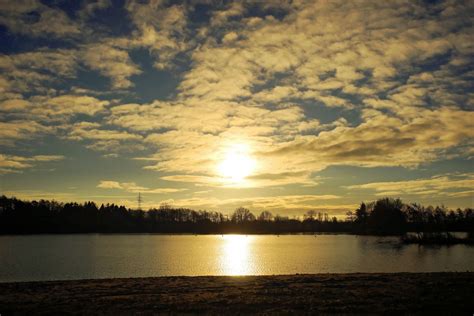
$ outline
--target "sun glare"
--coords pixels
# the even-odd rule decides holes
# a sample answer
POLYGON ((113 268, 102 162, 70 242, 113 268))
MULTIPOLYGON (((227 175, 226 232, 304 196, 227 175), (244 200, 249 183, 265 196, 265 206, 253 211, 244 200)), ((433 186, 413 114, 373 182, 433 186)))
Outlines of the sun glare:
POLYGON ((221 260, 221 267, 223 274, 228 275, 244 275, 253 273, 253 266, 250 254, 250 250, 251 244, 253 240, 253 236, 237 235, 225 235, 223 237, 225 241, 223 245, 223 250, 221 260))
POLYGON ((234 146, 227 151, 222 161, 218 167, 219 174, 225 179, 230 182, 235 183, 240 183, 244 181, 247 176, 251 175, 254 170, 256 165, 255 160, 251 158, 248 148, 245 146, 241 145, 239 146, 234 146))

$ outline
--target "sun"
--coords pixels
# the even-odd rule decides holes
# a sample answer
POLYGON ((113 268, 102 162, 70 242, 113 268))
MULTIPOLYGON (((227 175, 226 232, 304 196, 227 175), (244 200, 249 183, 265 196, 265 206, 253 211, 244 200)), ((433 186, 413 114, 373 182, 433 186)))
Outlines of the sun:
POLYGON ((256 163, 249 153, 248 147, 241 145, 235 145, 228 149, 225 154, 223 159, 218 166, 218 171, 221 176, 226 180, 230 182, 236 183, 240 183, 244 181, 246 177, 252 174, 255 168, 256 163))

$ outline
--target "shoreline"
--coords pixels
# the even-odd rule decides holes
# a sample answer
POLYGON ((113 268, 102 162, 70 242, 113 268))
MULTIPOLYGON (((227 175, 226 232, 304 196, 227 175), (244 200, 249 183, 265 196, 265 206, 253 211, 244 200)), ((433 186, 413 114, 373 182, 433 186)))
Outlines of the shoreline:
POLYGON ((474 306, 472 295, 474 291, 474 272, 437 272, 433 273, 371 273, 245 276, 215 276, 134 278, 0 283, 0 314, 54 314, 65 313, 69 314, 178 313, 292 313, 334 312, 341 313, 355 312, 359 313, 398 312, 425 313, 430 311, 436 313, 445 312, 449 313, 460 312, 473 314, 474 306))
MULTIPOLYGON (((364 236, 387 237, 399 237, 405 234, 414 234, 418 232, 414 231, 407 231, 402 234, 384 234, 370 233, 347 231, 300 231, 298 232, 253 232, 249 233, 241 232, 225 232, 221 233, 217 232, 208 232, 210 233, 200 232, 195 233, 193 232, 61 232, 17 233, 0 233, 0 237, 5 236, 37 236, 50 235, 54 236, 59 235, 166 235, 175 236, 184 235, 189 236, 196 235, 194 236, 223 235, 253 235, 257 236, 262 235, 276 235, 274 236, 285 235, 347 235, 364 236)), ((449 231, 449 233, 462 234, 467 234, 470 232, 460 230, 458 231, 449 231)), ((433 232, 436 233, 446 233, 443 231, 439 232, 433 232)), ((432 233, 430 232, 422 232, 425 233, 432 233)))

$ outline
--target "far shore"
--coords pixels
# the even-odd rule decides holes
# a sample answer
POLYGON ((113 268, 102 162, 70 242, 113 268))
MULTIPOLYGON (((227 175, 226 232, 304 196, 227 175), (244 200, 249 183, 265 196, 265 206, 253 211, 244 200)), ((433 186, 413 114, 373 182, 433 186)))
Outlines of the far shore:
POLYGON ((66 235, 70 236, 75 235, 153 235, 186 236, 236 235, 257 236, 282 236, 301 235, 317 237, 319 235, 348 235, 361 236, 384 237, 394 237, 399 239, 400 245, 405 245, 416 244, 422 246, 444 246, 463 245, 474 246, 474 240, 471 233, 460 231, 454 231, 452 232, 439 232, 431 233, 407 232, 403 235, 383 234, 358 233, 354 232, 297 232, 275 233, 247 233, 237 232, 215 233, 203 233, 177 232, 169 233, 159 232, 117 233, 104 233, 100 232, 78 233, 50 233, 28 234, 0 234, 0 237, 5 236, 27 236, 66 235), (466 237, 462 238, 455 236, 459 233, 464 233, 469 235, 466 237))
MULTIPOLYGON (((226 232, 47 232, 25 233, 0 233, 0 236, 22 236, 39 235, 37 236, 46 235, 178 235, 195 236, 204 235, 272 235, 276 236, 295 235, 345 235, 364 236, 387 237, 399 237, 408 234, 415 234, 420 233, 415 231, 407 231, 403 234, 388 234, 364 232, 344 231, 314 231, 310 232, 306 231, 276 232, 256 232, 234 231, 230 231, 226 232)), ((463 231, 450 231, 447 233, 462 234, 469 234, 471 231, 463 231)), ((436 232, 435 233, 443 234, 447 232, 436 232)), ((430 232, 421 232, 425 234, 430 232)))
POLYGON ((6 283, 0 283, 0 314, 80 314, 183 313, 239 314, 246 313, 277 314, 298 313, 378 313, 385 312, 408 313, 461 313, 472 314, 474 307, 472 296, 474 292, 474 272, 444 272, 442 273, 377 273, 294 275, 256 276, 229 276, 169 277, 61 281, 6 283))

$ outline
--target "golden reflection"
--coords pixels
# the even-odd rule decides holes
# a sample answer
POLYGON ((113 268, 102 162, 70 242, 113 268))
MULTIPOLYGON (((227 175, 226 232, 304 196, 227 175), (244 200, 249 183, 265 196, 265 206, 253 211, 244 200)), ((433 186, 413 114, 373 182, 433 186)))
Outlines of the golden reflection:
POLYGON ((239 235, 225 235, 222 237, 224 240, 223 249, 221 259, 221 267, 223 274, 228 275, 242 275, 251 274, 253 270, 253 265, 251 261, 250 252, 250 247, 253 240, 253 236, 239 235))

